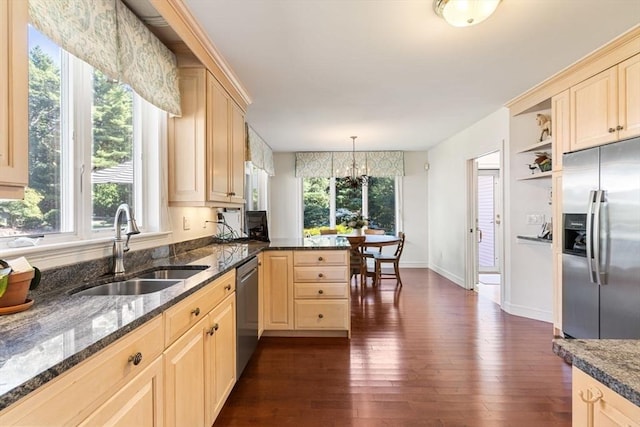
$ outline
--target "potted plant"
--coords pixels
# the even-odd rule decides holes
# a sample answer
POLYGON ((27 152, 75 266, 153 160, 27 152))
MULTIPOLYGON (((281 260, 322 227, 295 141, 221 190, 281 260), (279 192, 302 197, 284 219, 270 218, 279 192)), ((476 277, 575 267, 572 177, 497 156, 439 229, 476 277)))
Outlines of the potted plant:
POLYGON ((343 225, 352 229, 352 233, 358 235, 362 233, 362 228, 368 224, 368 219, 362 216, 360 212, 356 210, 356 212, 345 215, 342 218, 342 223, 343 225))

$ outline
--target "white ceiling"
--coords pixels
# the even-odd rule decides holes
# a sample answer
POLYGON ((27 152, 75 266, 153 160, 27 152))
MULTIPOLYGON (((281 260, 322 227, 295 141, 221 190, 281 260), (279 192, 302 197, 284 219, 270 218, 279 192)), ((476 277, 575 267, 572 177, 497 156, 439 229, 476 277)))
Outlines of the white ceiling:
POLYGON ((351 135, 357 135, 356 150, 423 150, 444 140, 496 110, 508 101, 584 56, 640 22, 640 0, 503 0, 493 17, 475 27, 453 28, 434 14, 431 0, 183 0, 235 73, 252 99, 247 116, 248 123, 277 151, 351 150, 351 135))

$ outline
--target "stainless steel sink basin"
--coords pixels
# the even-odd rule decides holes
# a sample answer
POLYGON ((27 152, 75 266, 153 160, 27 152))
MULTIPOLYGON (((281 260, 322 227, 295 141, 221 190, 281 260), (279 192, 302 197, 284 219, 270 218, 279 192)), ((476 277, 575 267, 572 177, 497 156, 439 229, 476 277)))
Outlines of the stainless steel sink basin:
POLYGON ((204 265, 199 265, 195 266, 188 266, 188 268, 183 266, 177 267, 165 267, 146 273, 136 276, 137 279, 181 279, 179 280, 186 279, 208 268, 208 266, 204 265))
POLYGON ((109 295, 138 295, 151 293, 160 291, 167 288, 182 282, 182 280, 149 280, 136 278, 124 281, 112 282, 90 288, 74 293, 75 295, 84 296, 109 295))

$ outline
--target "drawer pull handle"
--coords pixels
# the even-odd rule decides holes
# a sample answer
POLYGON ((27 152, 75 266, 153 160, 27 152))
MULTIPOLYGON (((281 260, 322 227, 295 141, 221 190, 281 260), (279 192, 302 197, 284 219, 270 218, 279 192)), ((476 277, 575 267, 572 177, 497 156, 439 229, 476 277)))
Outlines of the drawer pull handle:
POLYGON ((319 273, 318 276, 319 278, 323 278, 324 277, 323 273, 319 273))
POLYGON ((200 310, 198 306, 197 308, 196 308, 190 312, 194 315, 197 316, 200 314, 200 310))
POLYGON ((318 261, 322 261, 325 259, 321 256, 319 256, 318 259, 318 261))
POLYGON ((624 128, 623 126, 619 125, 615 128, 618 130, 623 130, 624 128))
POLYGON ((323 319, 324 315, 323 317, 323 314, 320 313, 318 316, 319 319, 323 319))
POLYGON ((229 284, 230 285, 226 285, 225 288, 226 291, 230 291, 231 289, 231 285, 229 284))
POLYGON ((319 291, 318 289, 318 294, 323 294, 324 293, 322 289, 320 289, 319 291))
POLYGON ((582 401, 588 404, 593 404, 599 401, 603 396, 602 392, 598 389, 594 387, 590 387, 585 391, 579 391, 579 395, 582 401))
POLYGON ((135 355, 131 355, 128 359, 129 364, 130 363, 133 363, 134 366, 136 366, 140 364, 142 360, 142 354, 139 352, 138 351, 135 355))

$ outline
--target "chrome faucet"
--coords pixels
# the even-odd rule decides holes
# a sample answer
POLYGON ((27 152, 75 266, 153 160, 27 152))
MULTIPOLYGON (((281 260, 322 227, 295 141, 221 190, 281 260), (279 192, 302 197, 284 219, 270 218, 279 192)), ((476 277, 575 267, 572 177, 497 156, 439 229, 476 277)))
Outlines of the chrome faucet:
POLYGON ((113 256, 114 260, 113 271, 114 276, 121 276, 125 274, 124 261, 124 253, 129 250, 128 243, 131 236, 140 233, 130 208, 128 204, 124 203, 119 206, 116 212, 114 223, 115 234, 113 250, 113 256), (126 215, 126 220, 127 222, 125 231, 126 237, 126 241, 123 241, 121 236, 120 219, 123 213, 126 215))

